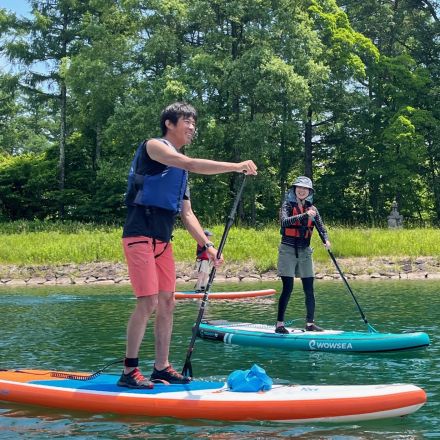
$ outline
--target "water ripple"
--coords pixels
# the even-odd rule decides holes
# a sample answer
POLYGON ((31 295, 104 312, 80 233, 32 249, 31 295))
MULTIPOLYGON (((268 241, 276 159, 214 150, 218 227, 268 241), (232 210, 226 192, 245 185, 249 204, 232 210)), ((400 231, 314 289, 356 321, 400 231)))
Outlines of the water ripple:
MULTIPOLYGON (((254 362, 263 366, 276 381, 282 383, 324 384, 412 383, 425 388, 429 403, 410 417, 382 420, 359 424, 332 424, 291 425, 283 423, 233 423, 192 420, 185 421, 77 413, 0 403, 0 439, 45 439, 49 438, 102 439, 152 438, 159 439, 274 439, 283 438, 355 440, 440 438, 440 402, 439 393, 440 371, 439 332, 440 312, 437 283, 427 281, 417 282, 401 280, 397 282, 350 282, 370 323, 379 331, 390 332, 426 331, 431 337, 431 346, 425 349, 402 352, 372 354, 300 352, 233 346, 197 339, 192 359, 195 374, 200 378, 224 380, 232 370, 249 368, 254 362)), ((113 360, 121 358, 125 350, 125 326, 134 304, 129 288, 118 286, 70 287, 62 288, 57 286, 52 288, 1 289, 0 368, 38 368, 95 371, 113 360)), ((352 300, 340 282, 317 282, 317 322, 327 328, 363 331, 367 330, 352 300)), ((210 301, 205 314, 212 318, 275 324, 277 297, 242 301, 210 301)), ((199 309, 200 301, 177 301, 170 360, 178 367, 182 366, 191 334, 191 328, 199 309)), ((285 319, 294 320, 296 325, 303 325, 304 298, 297 282, 285 319)), ((142 346, 141 357, 142 368, 147 374, 153 365, 154 349, 150 325, 142 346)), ((219 286, 219 290, 237 290, 261 288, 280 288, 279 283, 219 286)), ((109 368, 110 372, 119 372, 120 365, 109 368)))

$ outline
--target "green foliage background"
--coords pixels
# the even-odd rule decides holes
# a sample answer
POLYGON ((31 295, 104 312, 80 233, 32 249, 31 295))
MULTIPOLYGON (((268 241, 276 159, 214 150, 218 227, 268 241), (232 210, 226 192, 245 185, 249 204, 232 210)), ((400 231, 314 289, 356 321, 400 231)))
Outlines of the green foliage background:
MULTIPOLYGON (((173 100, 187 100, 199 110, 198 137, 185 154, 232 162, 252 158, 259 166, 259 176, 249 182, 239 212, 239 224, 260 228, 275 221, 284 192, 298 173, 312 177, 316 188, 315 202, 328 223, 383 226, 395 198, 408 225, 437 225, 440 217, 439 32, 439 4, 434 1, 282 0, 139 0, 119 1, 87 0, 30 1, 32 16, 20 18, 0 8, 0 55, 12 64, 0 73, 0 221, 27 219, 77 221, 120 225, 124 218, 124 195, 128 168, 137 144, 143 139, 159 135, 159 112, 173 100)), ((204 224, 218 224, 228 211, 237 183, 237 175, 211 177, 191 176, 193 208, 204 224)))

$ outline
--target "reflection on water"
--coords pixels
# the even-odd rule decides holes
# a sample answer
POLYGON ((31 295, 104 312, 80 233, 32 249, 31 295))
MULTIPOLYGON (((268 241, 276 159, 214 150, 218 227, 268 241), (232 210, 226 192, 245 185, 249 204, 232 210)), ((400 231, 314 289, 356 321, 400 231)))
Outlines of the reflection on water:
MULTIPOLYGON (((105 415, 93 415, 0 403, 0 439, 80 438, 85 439, 168 438, 261 439, 270 438, 335 439, 403 439, 440 438, 439 371, 438 326, 440 311, 437 283, 430 281, 350 282, 368 321, 380 332, 426 331, 431 337, 431 346, 425 349, 402 352, 367 354, 282 351, 278 349, 231 346, 197 339, 192 361, 195 376, 207 379, 224 380, 232 370, 249 368, 254 362, 260 364, 276 382, 287 383, 322 384, 415 383, 427 391, 429 403, 410 417, 355 424, 326 425, 296 425, 257 422, 240 424, 196 420, 186 421, 105 415)), ((0 325, 0 368, 35 368, 95 371, 112 361, 123 357, 125 346, 125 326, 134 304, 129 286, 53 287, 0 289, 1 316, 0 325)), ((321 282, 317 283, 317 322, 324 327, 363 331, 367 329, 352 298, 341 282, 321 282)), ((243 300, 210 300, 205 317, 275 324, 277 296, 243 300)), ((182 367, 191 334, 191 328, 201 304, 198 300, 177 301, 171 360, 178 369, 182 367)), ((303 326, 304 298, 297 282, 285 318, 303 326)), ((154 350, 150 324, 141 352, 142 369, 147 375, 153 364, 154 350)), ((217 284, 214 290, 249 290, 261 288, 280 288, 278 283, 242 285, 217 284)), ((120 366, 110 367, 109 372, 119 373, 120 366)), ((178 286, 182 290, 190 286, 178 286)))

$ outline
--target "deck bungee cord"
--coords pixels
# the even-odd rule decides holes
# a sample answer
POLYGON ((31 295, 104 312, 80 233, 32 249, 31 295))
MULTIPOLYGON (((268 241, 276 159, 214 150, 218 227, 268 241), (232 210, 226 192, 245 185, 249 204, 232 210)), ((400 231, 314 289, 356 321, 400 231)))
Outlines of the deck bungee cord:
POLYGON ((50 376, 60 378, 66 379, 77 380, 85 381, 86 380, 91 380, 97 377, 101 374, 112 365, 121 364, 124 362, 125 358, 124 358, 113 361, 107 364, 102 368, 91 374, 86 376, 82 375, 73 374, 62 372, 52 372, 50 376))
POLYGON ((5 372, 10 372, 26 374, 35 375, 47 376, 48 374, 52 377, 57 378, 74 380, 85 381, 94 379, 100 375, 107 369, 112 365, 121 364, 124 362, 124 358, 111 362, 107 364, 102 368, 88 375, 71 373, 58 371, 51 371, 39 373, 36 373, 35 370, 19 369, 0 369, 0 371, 5 372))
MULTIPOLYGON (((266 329, 269 327, 273 327, 273 323, 253 323, 239 322, 224 320, 217 320, 210 319, 202 321, 207 324, 212 324, 217 326, 221 326, 223 325, 231 327, 256 328, 254 329, 266 329)), ((297 321, 300 321, 297 319, 295 320, 291 320, 285 321, 285 325, 289 327, 297 321)), ((301 328, 300 330, 303 332, 306 330, 301 328)))

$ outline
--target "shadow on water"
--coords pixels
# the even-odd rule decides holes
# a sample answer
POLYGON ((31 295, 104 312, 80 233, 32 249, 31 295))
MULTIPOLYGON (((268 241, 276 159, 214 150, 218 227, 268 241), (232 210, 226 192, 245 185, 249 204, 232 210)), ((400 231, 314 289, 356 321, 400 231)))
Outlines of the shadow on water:
MULTIPOLYGON (((284 351, 279 349, 232 346, 217 342, 198 340, 191 360, 197 378, 223 380, 235 369, 247 369, 254 363, 260 364, 277 383, 342 384, 413 383, 424 388, 428 395, 428 403, 421 409, 408 417, 367 422, 360 424, 293 424, 260 422, 244 423, 230 423, 197 420, 197 415, 190 421, 116 416, 107 414, 95 415, 0 403, 0 439, 80 438, 85 439, 162 438, 264 439, 275 438, 330 439, 407 439, 440 438, 440 415, 439 393, 440 385, 438 335, 440 312, 437 283, 429 281, 383 281, 379 282, 350 282, 370 323, 379 331, 395 332, 426 331, 431 337, 431 346, 425 349, 389 353, 369 354, 284 351)), ((69 287, 0 289, 1 314, 0 368, 33 368, 96 371, 106 364, 123 356, 125 345, 125 326, 134 304, 129 286, 69 287)), ((367 330, 351 297, 340 282, 316 282, 317 305, 317 322, 324 327, 363 331, 367 330)), ((217 300, 208 302, 205 317, 275 324, 277 296, 244 300, 217 300)), ((198 300, 177 301, 170 360, 180 369, 186 354, 192 327, 200 305, 198 300)), ((285 317, 301 327, 304 323, 304 297, 297 282, 285 317)), ((142 368, 146 375, 152 367, 154 354, 151 324, 144 341, 141 354, 142 368)), ((253 284, 217 284, 214 290, 249 290, 259 288, 279 288, 279 283, 253 284)), ((121 367, 113 366, 108 371, 118 374, 121 367)), ((182 291, 191 286, 178 286, 182 291)))

